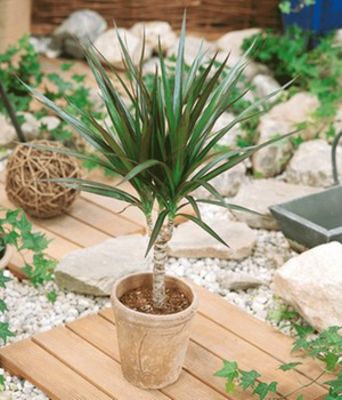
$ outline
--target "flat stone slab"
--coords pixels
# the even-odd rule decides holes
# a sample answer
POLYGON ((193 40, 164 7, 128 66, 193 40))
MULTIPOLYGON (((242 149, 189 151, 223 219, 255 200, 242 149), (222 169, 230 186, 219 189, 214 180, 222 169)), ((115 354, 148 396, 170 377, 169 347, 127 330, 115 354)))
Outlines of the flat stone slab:
POLYGON ((197 225, 191 222, 186 222, 175 229, 173 237, 169 243, 168 250, 169 255, 175 257, 182 257, 201 258, 206 257, 224 259, 242 259, 250 255, 256 242, 256 233, 244 223, 238 222, 234 222, 227 220, 215 220, 207 223, 230 247, 225 246, 219 242, 197 225))
POLYGON ((99 296, 106 296, 111 294, 112 287, 116 280, 123 276, 134 272, 145 271, 148 269, 148 260, 144 257, 147 246, 147 237, 139 235, 130 235, 107 240, 98 245, 74 251, 70 253, 62 259, 56 268, 55 273, 57 284, 64 289, 75 292, 80 293, 99 296))
POLYGON ((238 205, 243 206, 258 212, 263 215, 258 215, 250 213, 232 210, 233 214, 241 221, 246 223, 253 228, 257 228, 273 230, 279 229, 278 224, 269 211, 269 207, 278 204, 300 197, 318 192, 320 189, 307 186, 290 184, 273 179, 261 179, 251 181, 245 184, 241 187, 239 192, 232 202, 238 205))

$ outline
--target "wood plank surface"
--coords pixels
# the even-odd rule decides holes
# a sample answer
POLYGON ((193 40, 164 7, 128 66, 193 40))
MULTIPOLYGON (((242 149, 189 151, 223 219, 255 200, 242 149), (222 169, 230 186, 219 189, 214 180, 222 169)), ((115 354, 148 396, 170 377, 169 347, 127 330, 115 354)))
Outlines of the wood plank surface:
MULTIPOLYGON (((137 388, 132 385, 128 385, 121 372, 120 364, 81 338, 70 330, 64 327, 58 327, 47 332, 33 336, 33 342, 45 349, 49 353, 62 362, 92 384, 111 397, 118 398, 124 400, 138 399, 145 400, 165 400, 169 398, 157 391, 148 391, 137 388)), ((91 329, 96 327, 94 324, 91 329)))
POLYGON ((143 234, 145 230, 142 226, 121 217, 107 210, 97 206, 83 198, 79 198, 68 211, 67 214, 82 222, 83 222, 95 228, 100 231, 113 237, 131 234, 143 234))
MULTIPOLYGON (((304 360, 298 356, 294 357, 291 353, 293 338, 283 334, 278 330, 258 319, 244 312, 221 297, 216 295, 197 285, 194 285, 200 296, 201 300, 199 308, 199 312, 216 323, 255 346, 267 353, 281 362, 300 361, 304 360)), ((305 363, 295 368, 311 379, 316 379, 322 371, 321 365, 315 361, 309 358, 305 358, 305 363)), ((322 383, 334 376, 327 373, 318 381, 322 383)))
MULTIPOLYGON (((84 339, 115 360, 119 361, 120 359, 115 326, 99 316, 92 316, 92 318, 88 320, 85 318, 68 324, 68 327, 84 339), (81 321, 80 325, 77 323, 81 321)), ((188 400, 197 399, 201 400, 212 399, 219 400, 224 398, 224 397, 201 381, 193 376, 185 370, 183 372, 180 380, 164 389, 163 392, 172 398, 188 400), (187 393, 182 389, 185 385, 187 388, 187 393)), ((211 376, 215 371, 210 371, 211 376)), ((221 385, 221 391, 223 386, 221 385)))
POLYGON ((1 349, 0 358, 3 368, 18 376, 25 378, 38 387, 53 400, 111 400, 116 398, 107 395, 91 384, 85 379, 30 340, 24 340, 1 349))
MULTIPOLYGON (((88 317, 82 318, 67 325, 71 330, 112 358, 118 360, 120 359, 115 326, 110 321, 99 315, 93 315, 88 317), (92 328, 96 325, 96 329, 92 328)), ((185 362, 184 369, 206 384, 219 392, 229 399, 229 396, 225 393, 222 379, 214 376, 213 373, 222 367, 222 360, 205 349, 195 343, 190 342, 188 353, 185 362)), ((241 393, 238 399, 250 399, 249 395, 241 393)))
MULTIPOLYGON (((212 353, 221 359, 233 360, 237 360, 241 368, 248 370, 254 369, 261 373, 264 380, 269 381, 279 381, 279 392, 283 395, 289 393, 310 382, 310 379, 306 377, 294 370, 285 373, 279 369, 280 362, 271 356, 265 353, 239 337, 232 334, 220 326, 215 324, 208 319, 200 315, 196 315, 193 323, 192 330, 191 340, 212 353)), ((324 389, 316 383, 311 386, 306 388, 302 391, 306 398, 310 399, 314 399, 319 393, 324 394, 324 389)), ((101 310, 99 314, 114 324, 113 313, 111 309, 101 310)), ((288 397, 290 399, 296 399, 296 393, 288 397)))

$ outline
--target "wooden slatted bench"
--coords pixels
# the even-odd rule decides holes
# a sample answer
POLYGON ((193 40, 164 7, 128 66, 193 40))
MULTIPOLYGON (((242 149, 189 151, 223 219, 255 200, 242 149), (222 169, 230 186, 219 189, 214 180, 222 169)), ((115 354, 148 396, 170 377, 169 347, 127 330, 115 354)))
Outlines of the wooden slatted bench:
MULTIPOLYGON (((232 305, 222 298, 200 287, 196 287, 200 296, 200 308, 193 325, 189 349, 183 371, 178 382, 160 391, 146 391, 136 388, 125 381, 120 370, 120 360, 112 311, 108 309, 103 310, 97 314, 88 316, 63 326, 57 327, 28 339, 0 348, 0 360, 4 368, 11 373, 25 378, 37 386, 52 399, 65 400, 147 400, 151 399, 196 400, 250 399, 251 395, 247 393, 232 395, 225 393, 223 380, 212 375, 221 367, 223 359, 236 360, 243 369, 255 369, 263 374, 263 379, 269 381, 276 380, 280 382, 278 390, 283 395, 294 391, 317 377, 321 373, 320 365, 309 359, 303 360, 303 365, 298 366, 295 370, 284 373, 278 369, 280 363, 298 360, 290 356, 292 339, 284 335, 232 305)), ((126 213, 118 215, 118 211, 122 209, 122 204, 113 199, 105 199, 95 195, 83 194, 67 215, 49 220, 34 220, 34 225, 53 239, 48 251, 49 256, 59 259, 72 250, 96 244, 112 236, 140 232, 144 231, 143 221, 136 217, 135 211, 128 209, 126 213)), ((323 382, 331 378, 326 374, 317 382, 302 391, 306 400, 314 400, 324 396, 323 382)), ((0 205, 11 207, 4 192, 3 177, 0 176, 0 205)), ((14 257, 11 266, 13 271, 19 273, 22 260, 18 257, 14 257)), ((296 399, 298 393, 292 393, 287 399, 296 399)))

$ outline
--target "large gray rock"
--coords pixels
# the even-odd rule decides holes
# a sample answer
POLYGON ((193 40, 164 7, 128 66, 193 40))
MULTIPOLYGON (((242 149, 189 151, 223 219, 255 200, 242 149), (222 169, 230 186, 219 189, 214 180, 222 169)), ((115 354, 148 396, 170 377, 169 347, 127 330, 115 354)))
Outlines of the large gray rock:
MULTIPOLYGON (((237 138, 243 134, 240 123, 235 124, 223 137, 219 142, 220 145, 224 145, 234 150, 237 146, 237 138)), ((217 120, 214 125, 212 131, 216 132, 226 127, 233 121, 237 118, 234 114, 228 112, 224 112, 217 120)))
MULTIPOLYGON (((310 120, 312 114, 319 105, 318 99, 314 96, 306 92, 302 92, 295 95, 287 101, 279 104, 272 108, 268 113, 261 117, 258 129, 260 134, 258 144, 265 142, 273 138, 277 135, 282 135, 291 132, 299 124, 310 120)), ((282 172, 286 166, 293 153, 293 149, 289 137, 270 145, 255 153, 252 158, 253 168, 255 172, 266 178, 274 176, 282 172)), ((315 130, 311 127, 299 132, 305 141, 314 136, 315 130)))
POLYGON ((246 224, 227 220, 214 220, 212 221, 206 221, 208 224, 230 247, 226 247, 211 236, 201 228, 192 222, 187 222, 178 226, 175 230, 172 238, 169 243, 168 250, 169 255, 175 257, 190 257, 195 258, 210 257, 224 259, 233 259, 237 260, 250 256, 256 242, 256 235, 254 231, 249 228, 246 224))
POLYGON ((58 50, 67 54, 75 58, 83 58, 83 52, 80 44, 87 44, 89 41, 92 42, 102 33, 106 30, 107 24, 103 17, 94 11, 85 9, 74 12, 54 31, 50 48, 53 50, 58 50))
MULTIPOLYGON (((216 177, 209 182, 222 196, 228 197, 235 196, 238 192, 241 186, 246 178, 246 167, 245 163, 240 163, 235 166, 227 171, 216 177)), ((195 191, 194 194, 196 198, 208 198, 212 196, 204 187, 201 187, 195 191)))
MULTIPOLYGON (((253 77, 252 82, 251 82, 255 89, 255 92, 257 96, 262 98, 267 96, 268 95, 277 91, 282 87, 280 85, 272 76, 264 74, 259 74, 253 77)), ((274 96, 272 100, 276 100, 278 96, 274 96)))
POLYGON ((257 215, 249 213, 232 210, 233 214, 241 221, 245 222, 251 227, 271 230, 275 230, 279 229, 277 222, 270 213, 269 207, 273 205, 289 201, 296 198, 314 193, 319 189, 310 187, 298 185, 293 185, 280 181, 272 179, 261 179, 251 181, 245 184, 241 187, 237 196, 233 199, 232 203, 249 208, 250 209, 258 212, 263 215, 257 215))
MULTIPOLYGON (((286 170, 286 180, 291 183, 320 187, 327 187, 333 185, 331 155, 331 146, 324 140, 319 139, 302 143, 292 159, 291 160, 286 170)), ((338 146, 337 153, 337 162, 339 173, 342 178, 342 148, 338 146)))
POLYGON ((144 256, 147 246, 147 237, 136 235, 129 235, 108 240, 98 245, 84 249, 73 251, 63 258, 56 268, 55 273, 57 284, 64 289, 79 293, 101 296, 110 295, 114 283, 118 279, 125 275, 135 272, 143 271, 148 269, 148 261, 144 256))
MULTIPOLYGON (((213 57, 215 53, 216 48, 214 44, 202 38, 194 36, 188 35, 185 40, 184 57, 185 62, 187 65, 191 65, 195 59, 200 49, 202 52, 206 52, 204 57, 203 62, 207 61, 213 57)), ((172 47, 168 48, 167 55, 169 57, 176 56, 178 52, 179 40, 177 40, 172 47)))
POLYGON ((145 38, 146 42, 154 51, 158 52, 159 48, 159 39, 162 51, 166 51, 176 43, 177 39, 177 35, 172 29, 171 25, 167 22, 163 21, 152 21, 150 22, 138 22, 132 26, 131 31, 134 35, 143 39, 145 32, 145 38))
POLYGON ((0 114, 0 146, 8 146, 12 144, 16 139, 16 133, 14 128, 10 122, 4 115, 0 114))
MULTIPOLYGON (((260 74, 265 75, 270 75, 270 70, 266 65, 252 61, 253 60, 249 60, 243 71, 244 76, 248 81, 252 81, 254 77, 260 74)), ((226 63, 227 67, 232 68, 240 61, 242 56, 242 52, 238 55, 235 53, 231 54, 228 50, 219 50, 216 59, 217 62, 222 63, 226 60, 228 53, 229 57, 226 63)))
MULTIPOLYGON (((132 34, 130 31, 123 28, 111 29, 100 35, 95 41, 94 45, 107 60, 116 68, 120 69, 124 69, 124 65, 122 57, 122 52, 118 36, 118 33, 125 44, 128 52, 131 57, 134 64, 138 65, 140 59, 142 47, 143 44, 142 39, 132 34)), ((144 56, 144 59, 148 59, 152 53, 152 49, 146 44, 144 56)))
POLYGON ((220 37, 216 42, 216 45, 218 49, 223 51, 227 51, 231 53, 231 57, 234 58, 241 57, 243 53, 241 47, 245 39, 246 39, 256 34, 261 32, 261 29, 257 28, 250 28, 248 29, 238 30, 229 32, 220 37))
POLYGON ((337 242, 330 243, 321 245, 311 249, 289 260, 275 273, 273 287, 275 293, 293 306, 302 316, 308 323, 319 330, 324 330, 331 326, 342 326, 342 244, 337 242))
POLYGON ((40 131, 40 123, 33 114, 32 114, 28 112, 19 112, 18 115, 22 117, 24 120, 23 124, 21 126, 23 132, 27 140, 33 140, 38 138, 40 131))

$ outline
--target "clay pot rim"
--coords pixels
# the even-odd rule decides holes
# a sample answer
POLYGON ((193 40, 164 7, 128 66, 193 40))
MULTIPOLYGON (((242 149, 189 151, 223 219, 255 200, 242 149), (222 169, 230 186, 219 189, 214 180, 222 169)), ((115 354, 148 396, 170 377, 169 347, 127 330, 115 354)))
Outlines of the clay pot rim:
POLYGON ((149 275, 152 277, 153 273, 148 271, 144 272, 140 272, 128 274, 116 281, 113 287, 111 296, 112 300, 117 308, 134 318, 135 317, 141 321, 144 320, 152 322, 152 321, 156 322, 180 320, 186 319, 190 317, 197 310, 199 301, 198 295, 191 284, 183 279, 170 275, 166 275, 166 279, 170 279, 174 281, 178 281, 188 287, 192 294, 192 301, 189 306, 185 309, 179 312, 175 313, 162 315, 158 314, 150 314, 137 311, 133 310, 127 306, 122 303, 116 294, 118 288, 123 281, 132 277, 142 275, 149 275))
POLYGON ((13 254, 13 249, 11 246, 7 245, 6 244, 5 251, 5 252, 2 258, 0 258, 0 270, 5 268, 8 264, 13 254))

